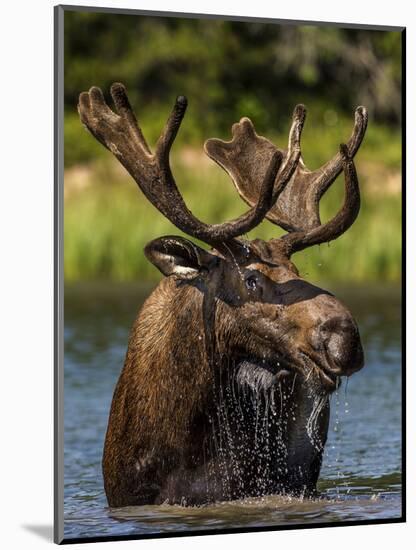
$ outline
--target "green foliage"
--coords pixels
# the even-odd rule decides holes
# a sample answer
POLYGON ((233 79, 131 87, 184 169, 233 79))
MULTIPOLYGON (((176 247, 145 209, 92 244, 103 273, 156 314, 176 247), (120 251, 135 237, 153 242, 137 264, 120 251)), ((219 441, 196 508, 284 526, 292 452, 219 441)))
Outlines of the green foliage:
POLYGON ((214 135, 225 136, 233 123, 244 115, 254 119, 259 133, 269 135, 283 130, 295 104, 302 101, 330 127, 333 116, 350 117, 358 103, 368 106, 372 123, 396 125, 400 122, 401 33, 323 27, 234 22, 230 21, 74 12, 65 12, 65 111, 67 115, 65 129, 66 150, 65 160, 67 166, 96 158, 97 148, 90 142, 80 142, 75 127, 76 106, 79 93, 94 84, 100 86, 107 96, 111 82, 121 81, 127 85, 132 103, 136 108, 140 122, 145 128, 150 140, 155 140, 177 94, 188 95, 189 107, 181 137, 186 143, 195 143, 214 135))

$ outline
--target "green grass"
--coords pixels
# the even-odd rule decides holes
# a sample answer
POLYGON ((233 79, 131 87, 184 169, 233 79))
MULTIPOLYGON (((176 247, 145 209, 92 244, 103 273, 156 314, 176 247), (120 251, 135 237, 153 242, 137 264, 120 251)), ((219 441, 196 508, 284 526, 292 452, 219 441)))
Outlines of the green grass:
MULTIPOLYGON (((73 188, 78 179, 75 173, 66 172, 64 273, 66 281, 101 279, 116 280, 157 280, 160 274, 145 258, 143 249, 147 242, 159 236, 181 233, 146 200, 134 182, 108 155, 106 159, 96 162, 87 174, 87 185, 80 190, 73 188)), ((313 281, 396 281, 401 276, 401 199, 399 191, 386 193, 382 181, 378 181, 379 174, 389 170, 390 163, 378 165, 376 174, 372 174, 373 166, 371 155, 364 156, 364 160, 357 161, 362 191, 362 205, 360 215, 351 229, 336 241, 298 253, 293 258, 302 275, 313 281), (361 165, 371 167, 360 170, 361 165)), ((195 166, 185 165, 175 156, 173 171, 188 206, 197 217, 209 223, 232 219, 248 208, 236 193, 228 176, 212 163, 194 160, 195 166)), ((341 176, 321 201, 321 216, 324 221, 334 214, 342 203, 343 180, 341 176)), ((266 220, 248 236, 266 239, 278 236, 283 231, 266 220)))

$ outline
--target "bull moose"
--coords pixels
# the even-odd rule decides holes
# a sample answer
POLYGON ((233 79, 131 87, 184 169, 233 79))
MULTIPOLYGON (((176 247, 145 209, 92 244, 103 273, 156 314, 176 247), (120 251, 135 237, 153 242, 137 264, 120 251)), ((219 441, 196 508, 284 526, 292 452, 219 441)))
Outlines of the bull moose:
POLYGON ((186 98, 179 95, 153 153, 145 140, 122 84, 116 83, 110 88, 116 111, 110 110, 99 87, 80 94, 78 109, 82 123, 121 162, 140 187, 147 199, 182 232, 209 245, 209 251, 180 236, 162 236, 145 245, 145 255, 165 276, 145 302, 132 327, 125 362, 113 396, 103 455, 104 486, 110 507, 165 503, 193 505, 272 494, 314 497, 328 430, 330 397, 342 376, 348 376, 363 367, 364 357, 357 325, 347 308, 330 293, 302 279, 290 256, 295 252, 338 238, 353 224, 360 210, 360 196, 357 176, 353 160, 365 134, 368 116, 365 107, 356 108, 353 132, 347 144, 341 144, 337 154, 317 170, 310 171, 302 160, 300 142, 306 111, 302 104, 295 107, 286 151, 257 134, 251 121, 244 117, 232 127, 232 141, 208 139, 204 151, 228 173, 241 198, 251 207, 234 221, 211 225, 200 221, 189 211, 174 180, 168 157, 187 106, 186 98), (344 205, 330 221, 321 224, 318 201, 342 171, 345 179, 344 205), (268 241, 247 239, 245 235, 266 218, 287 232, 268 241))

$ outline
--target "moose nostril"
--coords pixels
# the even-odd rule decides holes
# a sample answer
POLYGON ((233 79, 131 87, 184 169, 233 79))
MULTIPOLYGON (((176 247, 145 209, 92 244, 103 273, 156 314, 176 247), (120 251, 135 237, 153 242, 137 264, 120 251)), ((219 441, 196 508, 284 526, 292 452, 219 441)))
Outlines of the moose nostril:
POLYGON ((355 323, 352 319, 338 318, 334 318, 325 322, 321 325, 319 330, 322 343, 327 353, 328 360, 331 362, 330 366, 333 371, 340 375, 349 375, 363 367, 364 357, 359 332, 355 323))

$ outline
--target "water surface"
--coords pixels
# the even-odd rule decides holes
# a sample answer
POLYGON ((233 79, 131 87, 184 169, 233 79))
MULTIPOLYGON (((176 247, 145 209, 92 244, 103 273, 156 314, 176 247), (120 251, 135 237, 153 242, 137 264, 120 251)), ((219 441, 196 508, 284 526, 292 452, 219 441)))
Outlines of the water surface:
POLYGON ((358 321, 366 357, 366 367, 347 381, 331 398, 331 422, 319 486, 322 498, 312 501, 272 496, 195 508, 165 505, 108 509, 101 474, 101 456, 112 393, 123 364, 129 330, 142 301, 150 292, 150 288, 136 285, 94 284, 68 286, 65 291, 65 394, 64 407, 65 453, 64 490, 65 538, 150 534, 196 530, 239 528, 397 518, 401 517, 401 359, 400 336, 400 289, 386 286, 365 286, 332 289, 348 306, 358 321))

